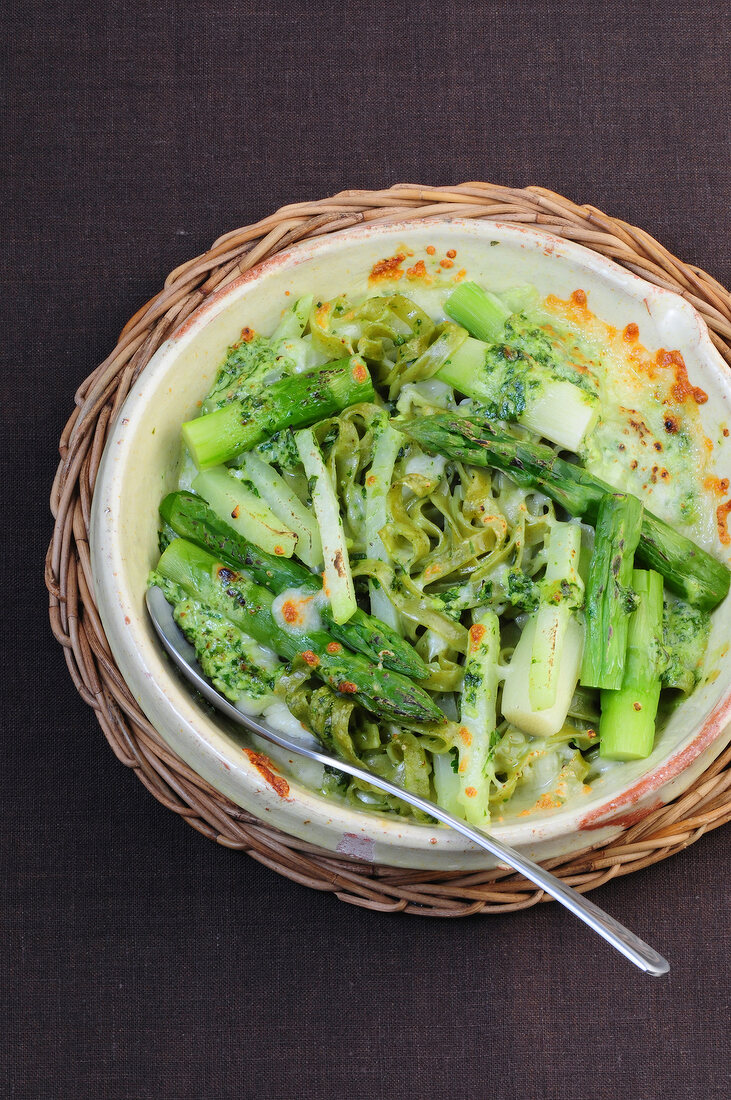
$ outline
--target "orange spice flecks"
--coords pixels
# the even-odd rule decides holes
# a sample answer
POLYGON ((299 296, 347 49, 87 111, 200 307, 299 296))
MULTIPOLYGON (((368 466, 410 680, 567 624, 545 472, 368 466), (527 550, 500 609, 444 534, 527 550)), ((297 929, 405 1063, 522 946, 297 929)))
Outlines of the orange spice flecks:
POLYGON ((332 655, 336 654, 342 650, 342 644, 333 641, 328 643, 326 647, 327 652, 332 655))
POLYGON ((713 476, 708 476, 703 483, 705 488, 715 494, 723 496, 727 494, 729 487, 729 478, 720 478, 713 476))
POLYGON ((291 600, 287 600, 282 605, 281 610, 282 616, 287 623, 295 623, 300 617, 300 611, 295 602, 291 600))
POLYGON ((674 375, 675 381, 670 388, 670 396, 676 403, 682 403, 690 396, 698 406, 707 402, 709 396, 700 388, 692 385, 688 377, 686 365, 680 352, 676 350, 659 349, 655 357, 657 365, 670 369, 674 375))
POLYGON ((407 277, 414 279, 422 279, 427 277, 426 267, 424 261, 420 259, 411 267, 407 269, 407 277))
POLYGON ((446 257, 452 260, 456 258, 458 252, 454 249, 450 249, 446 251, 446 257))
POLYGON ((274 553, 279 556, 285 556, 285 548, 280 545, 276 545, 274 548, 274 553))
POLYGON ((406 256, 402 253, 398 253, 395 255, 381 260, 376 263, 371 270, 369 277, 369 282, 396 280, 400 279, 404 273, 401 266, 406 256))
POLYGON ((311 650, 303 651, 301 655, 303 660, 311 667, 316 667, 319 663, 319 659, 315 653, 311 650))
POLYGON ((316 320, 319 327, 325 327, 328 322, 328 316, 331 310, 332 306, 331 302, 327 301, 319 304, 316 310, 316 320))
POLYGON ((245 343, 249 343, 254 339, 255 335, 255 330, 249 327, 250 326, 245 326, 241 331, 240 340, 245 343))
POLYGON ((462 742, 465 746, 471 745, 472 741, 472 737, 471 733, 467 727, 461 726, 459 729, 459 735, 462 742))
POLYGON ((478 649, 486 632, 486 628, 483 624, 473 624, 469 629, 470 646, 472 651, 474 651, 478 649))
POLYGON ((270 760, 265 754, 256 752, 251 749, 245 748, 244 751, 252 764, 259 772, 265 780, 274 790, 281 797, 286 799, 290 792, 289 784, 283 777, 276 774, 272 769, 270 760))
POLYGON ((477 790, 474 786, 470 786, 465 789, 465 795, 470 798, 474 798, 477 794, 477 790))
POLYGON ((444 269, 451 269, 454 265, 453 260, 444 258, 440 262, 440 266, 444 269))
POLYGON ((425 250, 426 251, 428 255, 432 256, 435 254, 436 250, 435 246, 432 245, 428 245, 425 250))
POLYGON ((357 685, 352 682, 348 681, 343 681, 338 684, 338 691, 344 694, 355 694, 358 690, 357 685))
POLYGON ((549 310, 574 321, 585 323, 592 317, 587 305, 586 292, 577 288, 566 301, 553 294, 549 294, 545 300, 545 305, 549 310))
POLYGON ((460 282, 466 277, 467 273, 466 269, 462 268, 453 276, 453 282, 460 282))
POLYGON ((366 485, 371 486, 376 483, 377 479, 375 475, 371 474, 366 477, 365 482, 366 480, 366 485))
POLYGON ((357 361, 353 364, 352 371, 352 375, 355 381, 360 384, 365 383, 369 377, 366 365, 361 361, 357 361))
POLYGON ((717 525, 718 533, 721 543, 725 546, 731 545, 731 535, 729 534, 728 521, 729 513, 731 513, 731 499, 722 504, 716 509, 717 525))
POLYGON ((639 328, 637 324, 631 321, 624 329, 622 335, 623 340, 628 343, 633 343, 639 338, 639 328))
POLYGON ((236 505, 232 511, 231 513, 231 517, 235 519, 239 517, 240 513, 240 506, 236 505))

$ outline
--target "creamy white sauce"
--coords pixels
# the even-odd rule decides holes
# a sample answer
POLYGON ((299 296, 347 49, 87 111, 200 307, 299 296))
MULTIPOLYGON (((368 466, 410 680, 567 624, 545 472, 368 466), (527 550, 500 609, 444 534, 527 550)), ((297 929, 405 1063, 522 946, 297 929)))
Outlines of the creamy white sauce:
POLYGON ((305 587, 286 589, 275 598, 272 605, 272 614, 277 626, 291 634, 309 633, 323 629, 320 610, 327 601, 324 593, 314 593, 305 587))
POLYGON ((445 457, 441 455, 414 454, 408 460, 405 466, 405 474, 418 474, 429 479, 439 480, 443 476, 447 461, 445 457))
POLYGON ((415 407, 423 406, 424 402, 432 406, 446 409, 450 407, 454 408, 452 387, 436 378, 432 378, 413 383, 407 383, 402 387, 397 402, 397 410, 401 413, 408 413, 415 407))

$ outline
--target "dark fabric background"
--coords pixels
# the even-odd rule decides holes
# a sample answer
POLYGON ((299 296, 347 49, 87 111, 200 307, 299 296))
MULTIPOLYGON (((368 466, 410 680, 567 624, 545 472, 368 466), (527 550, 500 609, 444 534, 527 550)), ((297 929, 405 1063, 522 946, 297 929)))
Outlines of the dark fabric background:
POLYGON ((670 957, 672 974, 659 982, 643 977, 554 905, 511 916, 452 922, 367 913, 290 883, 246 858, 208 842, 159 805, 114 757, 71 683, 47 624, 41 565, 52 525, 47 506, 58 441, 76 386, 109 351, 124 320, 157 290, 167 272, 230 228, 255 220, 286 202, 401 181, 441 184, 476 178, 514 185, 539 183, 643 226, 681 256, 729 280, 728 13, 725 5, 687 2, 538 3, 262 3, 249 0, 185 3, 44 2, 6 10, 3 32, 5 54, 2 342, 5 466, 2 480, 5 676, 2 830, 6 976, 1 1093, 18 1098, 302 1098, 306 1100, 687 1098, 728 1097, 728 934, 723 829, 672 860, 604 887, 595 898, 670 957))

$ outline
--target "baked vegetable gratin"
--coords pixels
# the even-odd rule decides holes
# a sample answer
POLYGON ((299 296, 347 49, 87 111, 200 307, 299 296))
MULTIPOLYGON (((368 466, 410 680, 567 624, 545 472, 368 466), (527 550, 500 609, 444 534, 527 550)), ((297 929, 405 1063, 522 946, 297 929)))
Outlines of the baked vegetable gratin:
MULTIPOLYGON (((586 794, 601 772, 650 755, 657 732, 677 701, 693 691, 701 675, 711 612, 729 591, 729 570, 719 558, 727 541, 727 484, 707 474, 708 449, 697 411, 706 394, 691 384, 679 353, 643 348, 636 323, 618 331, 593 314, 581 288, 565 301, 522 286, 495 293, 453 274, 454 255, 435 260, 428 253, 404 272, 402 254, 382 261, 370 272, 368 293, 324 301, 313 294, 289 305, 270 337, 246 327, 229 351, 197 416, 181 426, 185 457, 179 489, 161 501, 161 558, 149 582, 161 586, 206 675, 232 702, 290 733, 312 731, 328 749, 438 803, 480 827, 510 804, 517 814, 555 807, 586 794)), ((413 815, 407 804, 337 772, 302 763, 304 780, 328 794, 374 810, 413 815)))

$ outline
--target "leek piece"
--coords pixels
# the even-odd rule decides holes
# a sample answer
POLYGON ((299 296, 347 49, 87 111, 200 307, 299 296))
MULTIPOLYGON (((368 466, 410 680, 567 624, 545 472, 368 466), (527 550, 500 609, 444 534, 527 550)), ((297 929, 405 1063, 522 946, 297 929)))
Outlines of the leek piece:
MULTIPOLYGON (((388 516, 386 502, 387 494, 392 482, 394 466, 402 440, 401 434, 391 426, 385 413, 383 417, 374 427, 375 439, 371 467, 365 479, 365 533, 368 558, 383 561, 390 564, 391 560, 383 544, 380 532, 386 525, 388 516)), ((372 579, 368 582, 371 613, 394 629, 398 629, 399 623, 398 612, 379 583, 372 579)))
MULTIPOLYGON (((296 554, 311 570, 322 571, 323 558, 320 534, 316 519, 294 491, 274 468, 252 453, 247 453, 241 457, 240 471, 242 477, 252 483, 270 509, 297 535, 296 554)), ((239 478, 239 472, 233 474, 234 478, 239 478)))
POLYGON ((599 415, 599 403, 596 396, 572 383, 558 378, 550 369, 518 351, 514 353, 510 349, 493 347, 469 336, 438 371, 437 378, 476 400, 489 406, 489 415, 496 419, 518 422, 543 437, 568 450, 578 452, 586 435, 593 429, 599 415))
POLYGON ((298 535, 280 519, 261 496, 255 486, 248 486, 235 478, 225 467, 215 467, 198 474, 192 485, 193 490, 207 501, 215 512, 239 534, 268 552, 283 557, 291 558, 298 541, 298 535))
POLYGON ((510 315, 510 310, 497 296, 483 289, 473 282, 464 282, 449 296, 445 304, 445 310, 450 317, 466 329, 471 335, 489 343, 498 342, 502 337, 506 320, 510 315))
POLYGON ((528 686, 531 709, 539 711, 552 707, 556 701, 558 675, 566 632, 571 616, 582 606, 584 587, 578 569, 581 546, 581 527, 574 523, 555 523, 550 531, 547 542, 547 562, 545 575, 540 587, 540 602, 536 617, 536 628, 533 643, 528 686))
POLYGON ((298 299, 285 311, 279 324, 271 337, 272 342, 283 340, 293 340, 301 337, 306 327, 313 300, 313 295, 308 295, 298 299))
POLYGON ((452 751, 447 753, 435 753, 432 758, 433 776, 433 783, 438 804, 451 813, 461 818, 464 812, 459 800, 461 785, 457 770, 457 761, 452 751))
POLYGON ((492 773, 490 766, 495 740, 500 631, 498 615, 487 610, 471 627, 469 633, 469 646, 465 667, 462 693, 458 750, 460 789, 458 800, 464 817, 471 823, 479 826, 489 824, 489 797, 492 773))
POLYGON ((337 496, 318 444, 311 429, 305 429, 295 434, 295 442, 310 485, 314 510, 319 528, 324 560, 324 587, 330 601, 333 618, 336 623, 341 624, 348 621, 357 609, 353 580, 337 496))
POLYGON ((564 725, 576 687, 580 667, 584 632, 581 624, 575 616, 571 616, 567 625, 556 678, 556 700, 553 706, 540 710, 531 707, 528 688, 536 632, 538 611, 527 620, 512 656, 504 684, 502 699, 502 714, 509 722, 525 733, 540 737, 549 737, 558 733, 564 725))

